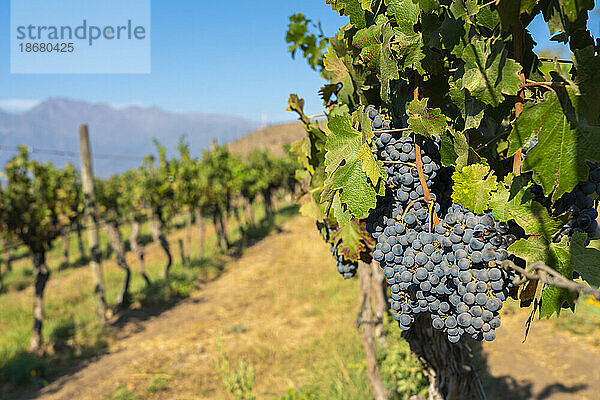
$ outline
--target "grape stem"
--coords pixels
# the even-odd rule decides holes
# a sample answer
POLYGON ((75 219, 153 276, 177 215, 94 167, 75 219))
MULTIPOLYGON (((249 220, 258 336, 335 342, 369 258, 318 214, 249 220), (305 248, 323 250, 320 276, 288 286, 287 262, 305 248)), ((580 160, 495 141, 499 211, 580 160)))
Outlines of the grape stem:
POLYGON ((479 10, 480 10, 485 7, 488 6, 489 6, 498 2, 500 1, 497 0, 493 0, 491 1, 480 6, 479 5, 479 10))
POLYGON ((481 150, 507 134, 508 134, 512 131, 508 129, 503 132, 497 135, 490 140, 486 143, 482 145, 481 145, 475 149, 476 152, 481 150))
POLYGON ((526 282, 535 280, 554 287, 566 289, 575 293, 592 295, 596 299, 600 301, 600 290, 597 289, 584 282, 577 282, 562 276, 559 272, 540 261, 533 264, 527 268, 523 268, 518 266, 510 260, 505 260, 501 265, 506 270, 513 270, 519 273, 524 279, 520 279, 514 282, 515 285, 520 285, 526 282))
POLYGON ((553 86, 564 87, 566 83, 562 82, 538 82, 533 81, 529 82, 523 83, 519 85, 520 88, 529 87, 542 86, 546 87, 549 86, 553 86))
POLYGON ((398 161, 382 161, 382 163, 387 164, 400 164, 409 166, 414 167, 416 167, 416 164, 408 162, 398 161))
MULTIPOLYGON (((423 164, 421 154, 421 149, 420 145, 422 141, 421 136, 415 134, 414 143, 415 147, 416 163, 416 168, 418 172, 420 182, 423 189, 424 196, 427 203, 430 204, 434 201, 433 200, 426 181, 425 176, 423 169, 423 164)), ((415 88, 413 94, 414 99, 418 100, 420 96, 420 92, 419 88, 420 84, 420 76, 416 75, 415 81, 416 83, 415 88)), ((440 222, 440 221, 436 211, 433 208, 433 215, 430 211, 429 217, 431 226, 431 219, 433 216, 433 221, 436 227, 440 222)))
POLYGON ((429 233, 433 232, 432 231, 432 224, 433 218, 431 218, 432 214, 432 213, 434 210, 434 203, 432 200, 429 205, 429 214, 430 218, 429 219, 429 233))
POLYGON ((400 128, 396 129, 378 130, 373 130, 373 133, 392 133, 405 132, 411 130, 408 128, 400 128))
MULTIPOLYGON (((424 196, 425 200, 430 205, 433 201, 431 194, 428 187, 423 169, 423 164, 421 154, 421 146, 420 148, 421 137, 415 134, 415 142, 416 164, 416 168, 418 172, 420 182, 423 189, 424 196)), ((440 222, 437 212, 434 211, 432 215, 430 212, 430 218, 433 217, 433 221, 436 227, 440 222)))
POLYGON ((410 202, 407 207, 402 216, 402 221, 404 224, 404 218, 405 216, 412 207, 419 201, 425 200, 425 198, 424 197, 420 197, 410 202))
POLYGON ((557 59, 541 57, 538 57, 538 60, 546 62, 556 62, 560 63, 573 64, 573 61, 571 60, 557 59))
POLYGON ((327 117, 327 114, 316 114, 318 115, 307 116, 308 119, 311 119, 323 117, 327 117))

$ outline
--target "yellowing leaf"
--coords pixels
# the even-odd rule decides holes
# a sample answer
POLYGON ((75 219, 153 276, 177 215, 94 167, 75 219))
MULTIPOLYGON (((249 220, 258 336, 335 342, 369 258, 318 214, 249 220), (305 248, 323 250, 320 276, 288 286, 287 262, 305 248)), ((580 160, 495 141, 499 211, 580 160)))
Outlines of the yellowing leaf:
POLYGON ((481 214, 488 209, 492 191, 496 189, 497 185, 497 181, 495 176, 491 174, 488 166, 481 164, 475 164, 464 167, 461 171, 455 171, 452 177, 454 183, 452 197, 453 201, 478 214, 481 214))

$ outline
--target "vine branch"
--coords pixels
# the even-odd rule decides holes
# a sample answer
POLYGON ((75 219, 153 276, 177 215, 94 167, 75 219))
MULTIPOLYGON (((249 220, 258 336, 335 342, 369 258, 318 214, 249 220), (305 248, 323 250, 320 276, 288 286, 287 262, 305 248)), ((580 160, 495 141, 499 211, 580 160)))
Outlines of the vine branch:
MULTIPOLYGON (((513 29, 514 55, 516 61, 522 64, 523 58, 523 48, 524 28, 519 17, 516 22, 513 29)), ((522 158, 522 150, 518 150, 514 156, 513 161, 513 172, 515 176, 519 176, 521 172, 522 158)), ((515 107, 515 120, 519 117, 522 112, 525 99, 525 95, 522 88, 519 92, 515 107)), ((522 70, 519 75, 521 80, 521 86, 526 84, 525 74, 522 70)))
POLYGON ((373 130, 373 133, 392 133, 405 132, 410 130, 410 128, 400 128, 396 129, 378 130, 373 130))
POLYGON ((489 6, 498 2, 500 1, 498 0, 493 0, 491 1, 480 6, 479 5, 479 10, 480 10, 485 7, 488 6, 489 6))
POLYGON ((543 86, 547 86, 562 87, 566 86, 564 82, 526 82, 528 83, 523 83, 518 86, 521 88, 530 87, 543 86))
MULTIPOLYGON (((433 200, 431 194, 428 187, 423 169, 423 164, 421 154, 421 146, 420 146, 422 139, 419 135, 415 135, 414 141, 415 147, 416 163, 416 167, 419 177, 420 183, 422 187, 424 195, 425 200, 429 205, 433 200)), ((439 218, 434 208, 433 217, 430 213, 430 218, 434 217, 433 218, 434 225, 437 226, 440 222, 439 218)), ((417 79, 417 84, 414 90, 414 99, 419 99, 419 90, 418 77, 417 79)))
POLYGON ((543 263, 544 262, 536 262, 526 268, 520 267, 510 260, 506 260, 501 265, 506 270, 514 270, 526 279, 514 282, 518 285, 522 284, 526 281, 536 280, 547 285, 568 290, 575 293, 592 295, 598 300, 600 300, 600 290, 597 289, 584 282, 577 282, 562 276, 559 272, 543 263))
POLYGON ((537 58, 541 61, 548 62, 555 62, 569 64, 573 64, 573 61, 571 60, 557 59, 541 57, 539 57, 537 58))
POLYGON ((383 164, 400 164, 408 166, 414 167, 418 166, 414 163, 401 161, 382 161, 383 164))

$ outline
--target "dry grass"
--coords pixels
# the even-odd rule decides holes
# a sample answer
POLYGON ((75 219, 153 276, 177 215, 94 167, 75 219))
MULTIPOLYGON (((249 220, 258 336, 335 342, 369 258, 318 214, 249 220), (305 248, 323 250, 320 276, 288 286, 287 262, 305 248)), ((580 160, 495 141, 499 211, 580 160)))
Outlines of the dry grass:
POLYGON ((152 394, 152 398, 169 399, 228 398, 222 383, 213 363, 220 357, 217 348, 220 340, 227 355, 235 366, 240 358, 253 365, 255 373, 255 393, 258 398, 271 398, 291 387, 299 388, 320 381, 323 373, 332 379, 323 380, 321 391, 338 391, 356 399, 364 398, 366 381, 359 338, 353 326, 357 308, 357 281, 344 282, 335 274, 326 245, 315 246, 320 240, 309 219, 295 218, 282 226, 282 231, 250 248, 241 259, 228 265, 222 277, 206 285, 172 310, 148 322, 142 331, 111 346, 109 355, 105 356, 97 366, 93 365, 44 389, 42 399, 65 399, 77 393, 77 399, 95 399, 125 388, 133 393, 146 393, 146 389, 156 377, 165 379, 165 388, 152 394))
POLYGON ((274 155, 280 157, 285 155, 283 149, 284 145, 289 144, 304 137, 305 131, 303 127, 298 121, 294 123, 290 123, 270 126, 249 134, 229 144, 230 151, 240 154, 244 157, 248 155, 252 150, 259 149, 259 150, 268 149, 274 155))

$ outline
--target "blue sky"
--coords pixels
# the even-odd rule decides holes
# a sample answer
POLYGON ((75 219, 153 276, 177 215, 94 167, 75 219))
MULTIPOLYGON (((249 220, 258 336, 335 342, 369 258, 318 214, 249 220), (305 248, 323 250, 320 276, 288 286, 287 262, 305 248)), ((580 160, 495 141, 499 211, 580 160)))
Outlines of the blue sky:
MULTIPOLYGON (((172 111, 235 114, 258 121, 264 113, 271 124, 295 118, 285 111, 288 94, 294 92, 307 99, 308 112, 320 112, 320 102, 316 93, 322 82, 317 73, 309 69, 303 59, 291 60, 284 38, 289 15, 300 11, 313 19, 322 21, 326 34, 332 35, 347 19, 338 16, 324 0, 262 0, 258 1, 152 0, 152 73, 143 75, 26 75, 10 74, 10 23, 9 0, 0 0, 0 99, 0 107, 22 109, 48 97, 63 97, 96 102, 105 102, 119 106, 132 104, 157 106, 172 111)), ((533 24, 534 37, 549 37, 543 20, 533 24)), ((599 17, 596 13, 590 27, 596 36, 600 35, 599 17)), ((540 40, 540 47, 548 47, 548 40, 540 40)))

